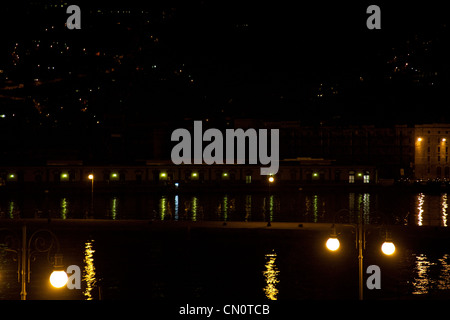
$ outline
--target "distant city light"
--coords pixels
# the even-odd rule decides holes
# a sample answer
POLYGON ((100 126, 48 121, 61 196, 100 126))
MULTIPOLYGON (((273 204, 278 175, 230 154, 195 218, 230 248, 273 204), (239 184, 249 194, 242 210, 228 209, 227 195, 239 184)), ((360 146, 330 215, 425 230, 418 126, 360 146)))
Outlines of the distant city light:
POLYGON ((423 141, 422 140, 422 138, 420 137, 416 140, 419 142, 423 141))
POLYGON ((88 178, 89 180, 93 180, 94 179, 94 175, 93 174, 89 174, 88 178))

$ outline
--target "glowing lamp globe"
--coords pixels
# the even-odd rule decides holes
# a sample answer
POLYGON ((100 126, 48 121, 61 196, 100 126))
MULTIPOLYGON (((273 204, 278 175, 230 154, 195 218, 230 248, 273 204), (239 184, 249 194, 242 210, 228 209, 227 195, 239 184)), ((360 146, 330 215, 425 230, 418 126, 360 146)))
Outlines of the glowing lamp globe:
POLYGON ((395 245, 391 242, 387 241, 383 243, 381 249, 384 254, 388 255, 392 255, 395 251, 395 245))
POLYGON ((331 251, 335 251, 339 249, 340 245, 340 243, 338 239, 334 237, 331 237, 327 240, 326 245, 327 249, 331 251))
POLYGON ((65 271, 61 270, 56 270, 55 272, 54 270, 50 276, 50 282, 53 287, 57 288, 61 288, 65 286, 68 281, 68 277, 65 271))

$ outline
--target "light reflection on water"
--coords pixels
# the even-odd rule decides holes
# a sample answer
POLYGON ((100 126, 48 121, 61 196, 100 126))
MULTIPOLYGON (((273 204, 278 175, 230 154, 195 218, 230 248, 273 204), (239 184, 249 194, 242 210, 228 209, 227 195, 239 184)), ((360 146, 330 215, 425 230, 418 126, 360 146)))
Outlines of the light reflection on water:
POLYGON ((94 263, 94 255, 95 251, 93 248, 93 244, 94 240, 90 240, 85 243, 84 260, 84 266, 83 279, 86 283, 86 287, 83 293, 87 300, 92 300, 93 298, 92 290, 95 288, 96 282, 96 271, 94 263))
POLYGON ((450 275, 449 254, 445 254, 440 258, 432 260, 425 254, 414 254, 415 260, 414 273, 414 277, 412 282, 413 288, 412 294, 420 295, 429 293, 436 290, 450 290, 450 275))
POLYGON ((270 254, 266 254, 265 257, 266 264, 265 265, 265 269, 263 273, 265 280, 266 285, 263 289, 266 296, 269 300, 277 300, 277 296, 279 292, 277 286, 280 281, 278 280, 279 275, 279 271, 276 264, 277 254, 273 249, 270 254))
MULTIPOLYGON (((445 192, 438 194, 419 193, 413 194, 402 193, 394 194, 387 192, 307 192, 300 191, 291 193, 273 192, 269 195, 255 192, 236 193, 160 194, 98 194, 94 199, 94 219, 140 219, 206 221, 266 221, 321 222, 331 222, 336 212, 342 209, 346 209, 343 222, 354 222, 361 212, 365 224, 378 223, 386 216, 390 219, 385 223, 425 226, 448 226, 448 194, 445 192)), ((85 213, 90 212, 91 200, 90 195, 55 194, 47 194, 43 197, 38 196, 6 197, 0 198, 0 218, 14 219, 19 218, 48 217, 64 219, 82 219, 86 217, 85 213)))
POLYGON ((423 193, 419 193, 416 197, 415 205, 416 221, 417 226, 437 226, 448 227, 447 220, 448 212, 447 214, 448 204, 448 193, 442 193, 439 195, 427 195, 423 193))

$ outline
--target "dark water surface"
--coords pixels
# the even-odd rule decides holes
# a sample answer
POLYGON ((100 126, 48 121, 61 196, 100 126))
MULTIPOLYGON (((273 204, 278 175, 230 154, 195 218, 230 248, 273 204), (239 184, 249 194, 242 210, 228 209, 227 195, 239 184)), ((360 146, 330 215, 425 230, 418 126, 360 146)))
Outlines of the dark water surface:
MULTIPOLYGON (((155 194, 95 194, 93 212, 90 194, 2 195, 0 199, 0 226, 15 231, 20 240, 21 219, 29 217, 28 236, 39 227, 50 228, 58 237, 66 266, 78 264, 83 274, 82 289, 51 289, 48 280, 51 269, 44 254, 31 263, 31 280, 28 286, 28 299, 202 299, 281 300, 304 299, 358 299, 358 261, 352 228, 344 227, 340 230, 341 248, 335 253, 326 250, 324 244, 329 235, 332 221, 343 223, 354 222, 360 213, 368 229, 363 269, 372 264, 380 265, 382 286, 380 290, 365 290, 365 299, 413 299, 450 297, 450 255, 447 225, 447 194, 388 192, 357 193, 344 191, 336 192, 298 192, 287 193, 247 193, 155 194), (391 257, 384 256, 379 248, 383 240, 384 224, 388 224, 398 251, 391 257), (277 224, 286 221, 297 222, 287 229, 278 229, 277 224), (234 223, 243 223, 239 228, 229 227, 234 223), (272 227, 265 227, 268 220, 273 222, 272 227), (208 225, 208 221, 215 221, 215 226, 208 225), (303 227, 294 228, 300 223, 306 223, 303 227), (257 228, 247 227, 259 223, 257 228)), ((0 259, 0 299, 20 299, 20 285, 17 280, 17 263, 10 254, 1 254, 0 259)))

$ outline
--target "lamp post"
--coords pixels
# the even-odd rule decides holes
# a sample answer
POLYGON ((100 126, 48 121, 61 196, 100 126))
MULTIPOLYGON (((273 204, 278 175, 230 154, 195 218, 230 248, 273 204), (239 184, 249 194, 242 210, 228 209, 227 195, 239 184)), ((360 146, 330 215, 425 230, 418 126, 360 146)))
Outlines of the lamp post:
MULTIPOLYGON (((25 222, 21 229, 21 240, 7 229, 2 229, 2 231, 6 230, 9 231, 10 235, 5 236, 6 252, 11 253, 16 257, 12 257, 17 263, 18 280, 21 284, 21 293, 20 291, 21 300, 26 300, 27 296, 27 284, 30 283, 31 273, 31 261, 33 261, 39 253, 46 253, 48 262, 56 268, 62 268, 62 254, 60 254, 60 247, 59 242, 55 234, 51 231, 47 229, 39 229, 32 233, 28 239, 27 236, 27 228, 25 222), (57 251, 52 258, 51 255, 53 251, 57 251), (13 246, 16 242, 17 246, 13 246)), ((50 278, 50 283, 56 287, 52 281, 57 276, 60 280, 60 284, 65 280, 63 287, 67 282, 68 278, 66 273, 60 270, 55 269, 50 278)))
MULTIPOLYGON (((362 212, 360 211, 357 224, 351 224, 349 225, 355 229, 356 239, 356 245, 358 252, 358 280, 359 288, 358 293, 359 300, 363 300, 363 263, 364 261, 363 250, 365 250, 365 242, 366 244, 365 236, 366 234, 362 217, 362 212)), ((340 248, 340 243, 336 231, 335 222, 332 226, 332 231, 329 238, 326 243, 327 249, 331 251, 336 251, 340 248)), ((391 256, 395 251, 395 246, 394 244, 388 235, 387 230, 385 240, 381 247, 381 251, 386 255, 391 256)), ((342 209, 335 213, 334 217, 335 219, 336 214, 342 211, 350 211, 346 209, 342 209)))
POLYGON ((268 196, 267 201, 266 210, 268 213, 268 219, 267 226, 269 227, 271 226, 271 222, 270 211, 271 210, 270 205, 270 198, 271 196, 270 191, 270 187, 275 181, 275 179, 273 175, 270 175, 268 178, 268 196))
POLYGON ((94 173, 93 175, 92 173, 88 175, 88 179, 91 180, 91 216, 93 215, 94 209, 94 173))

